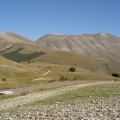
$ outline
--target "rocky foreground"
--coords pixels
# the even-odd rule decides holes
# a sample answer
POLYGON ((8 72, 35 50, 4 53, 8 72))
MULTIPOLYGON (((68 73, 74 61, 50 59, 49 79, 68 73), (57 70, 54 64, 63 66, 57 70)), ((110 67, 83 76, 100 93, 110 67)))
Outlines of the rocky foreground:
POLYGON ((49 104, 47 104, 43 103, 42 101, 46 100, 46 103, 50 100, 51 97, 55 97, 56 96, 60 97, 59 95, 65 94, 65 92, 75 89, 77 90, 80 85, 75 85, 75 86, 63 88, 58 89, 41 93, 42 94, 37 93, 19 97, 2 101, 0 103, 0 111, 1 109, 0 116, 0 120, 120 120, 120 96, 112 97, 112 96, 107 98, 107 97, 92 98, 92 97, 88 99, 84 99, 80 100, 79 98, 70 100, 71 101, 64 102, 54 101, 53 103, 49 104), (46 95, 50 95, 48 96, 46 98, 46 95), (33 99, 34 97, 34 101, 33 99))

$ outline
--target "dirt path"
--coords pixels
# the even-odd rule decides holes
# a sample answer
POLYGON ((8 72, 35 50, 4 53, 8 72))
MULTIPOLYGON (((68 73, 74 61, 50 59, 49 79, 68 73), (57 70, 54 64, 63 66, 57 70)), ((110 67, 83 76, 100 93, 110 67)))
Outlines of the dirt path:
POLYGON ((49 69, 46 73, 45 72, 43 76, 45 76, 49 73, 50 73, 49 69))
POLYGON ((53 88, 66 86, 78 84, 83 84, 85 82, 89 82, 86 80, 87 81, 83 80, 84 81, 80 80, 75 80, 77 81, 71 81, 57 82, 50 83, 38 86, 22 87, 24 88, 9 89, 1 90, 0 91, 1 92, 11 91, 15 94, 20 94, 20 93, 32 90, 40 88, 41 89, 49 89, 53 88))
POLYGON ((36 93, 32 93, 28 95, 22 96, 18 96, 18 97, 5 100, 0 101, 0 110, 3 110, 19 106, 24 105, 29 103, 38 101, 46 99, 52 97, 63 94, 67 92, 74 91, 72 90, 77 90, 79 88, 89 86, 95 85, 106 84, 110 84, 117 83, 119 82, 111 81, 107 81, 103 82, 103 81, 101 82, 96 82, 84 84, 80 84, 64 87, 60 88, 47 91, 38 92, 36 93))

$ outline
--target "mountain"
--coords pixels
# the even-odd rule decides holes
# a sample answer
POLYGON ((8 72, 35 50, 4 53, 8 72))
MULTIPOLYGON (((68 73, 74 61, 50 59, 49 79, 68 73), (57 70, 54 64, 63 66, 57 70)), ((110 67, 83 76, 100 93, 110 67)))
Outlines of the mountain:
POLYGON ((17 62, 26 61, 32 59, 41 55, 45 54, 44 50, 40 47, 41 46, 32 41, 26 38, 16 34, 12 33, 10 33, 0 32, 0 55, 4 57, 17 62))
POLYGON ((120 38, 117 37, 110 34, 104 33, 99 33, 97 34, 92 34, 74 35, 61 35, 49 34, 42 37, 35 42, 39 43, 41 46, 41 47, 46 48, 53 49, 51 50, 66 51, 76 53, 87 55, 87 56, 99 59, 110 61, 118 62, 120 59, 120 38))
POLYGON ((28 39, 14 33, 7 33, 0 31, 0 43, 6 43, 4 42, 15 43, 22 43, 31 44, 35 44, 33 42, 28 39))
MULTIPOLYGON (((118 38, 112 35, 104 33, 105 34, 101 33, 92 35, 87 34, 81 35, 63 35, 65 36, 49 34, 39 39, 38 41, 34 42, 28 39, 16 34, 12 33, 8 33, 0 32, 0 54, 1 56, 13 61, 20 63, 28 63, 29 65, 33 63, 38 63, 37 67, 38 65, 42 63, 48 64, 59 65, 63 65, 72 66, 87 70, 93 72, 108 74, 110 74, 114 72, 120 72, 120 66, 119 68, 120 62, 119 63, 120 56, 120 51, 119 53, 120 47, 120 38, 118 38)), ((3 69, 3 64, 2 67, 3 69)))
MULTIPOLYGON (((107 52, 102 55, 105 55, 106 53, 106 57, 101 55, 103 49, 97 49, 99 48, 99 44, 104 47, 105 50, 109 52, 108 48, 110 47, 109 46, 113 47, 113 43, 115 46, 115 48, 110 48, 114 52, 113 55, 115 55, 117 61, 119 57, 119 44, 119 38, 113 36, 113 39, 110 40, 106 38, 105 41, 109 42, 108 46, 101 43, 102 38, 96 39, 98 35, 92 35, 91 39, 90 38, 91 35, 83 35, 85 39, 81 39, 81 36, 76 36, 70 35, 66 36, 52 35, 47 35, 41 38, 41 40, 39 41, 34 42, 28 39, 16 34, 12 33, 8 33, 0 32, 0 89, 17 88, 44 84, 52 82, 56 82, 60 81, 62 75, 63 76, 69 81, 72 80, 89 80, 87 81, 94 80, 113 80, 114 78, 109 74, 114 73, 120 73, 120 65, 119 61, 114 63, 111 59, 115 57, 108 55, 107 57, 107 52), (75 67, 77 72, 73 72, 73 73, 69 71, 70 67, 75 67), (99 60, 95 58, 91 58, 92 55, 96 56, 97 55, 101 58, 104 60, 99 60), (118 53, 118 58, 116 56, 116 53, 118 53), (108 59, 108 56, 112 58, 108 59), (94 46, 95 47, 90 47, 90 46, 94 46), (110 61, 106 61, 107 59, 110 61), (89 44, 91 43, 92 45, 89 44)), ((115 78, 116 81, 118 79, 116 78, 115 78)), ((111 36, 113 35, 108 35, 111 36)), ((102 42, 105 43, 107 42, 102 42)))

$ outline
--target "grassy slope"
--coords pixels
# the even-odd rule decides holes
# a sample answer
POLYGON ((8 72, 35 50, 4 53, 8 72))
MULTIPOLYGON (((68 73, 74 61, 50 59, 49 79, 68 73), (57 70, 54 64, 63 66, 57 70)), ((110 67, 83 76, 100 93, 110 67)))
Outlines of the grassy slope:
POLYGON ((90 71, 98 70, 97 71, 97 72, 102 71, 108 72, 108 69, 107 71, 106 67, 102 61, 98 61, 88 58, 85 56, 74 54, 73 54, 66 52, 51 52, 48 54, 42 55, 42 56, 36 59, 31 60, 37 62, 25 63, 23 65, 13 62, 2 57, 0 57, 1 64, 12 66, 12 67, 24 70, 26 71, 12 71, 12 69, 11 69, 8 71, 0 71, 0 77, 3 78, 3 77, 7 79, 7 82, 1 81, 0 82, 0 89, 19 87, 29 86, 34 85, 39 85, 43 83, 43 84, 47 82, 56 82, 60 80, 61 76, 64 76, 68 81, 75 80, 98 80, 96 81, 103 80, 110 80, 117 79, 105 74, 98 74, 90 71), (33 82, 31 81, 37 78, 50 78, 50 80, 41 80, 33 82), (73 66, 76 68, 76 72, 74 73, 69 72, 69 68, 72 66, 73 66), (43 76, 49 69, 50 71, 50 73, 45 76, 43 76), (53 63, 55 64, 50 64, 53 63))
POLYGON ((0 76, 1 78, 4 77, 7 79, 7 82, 4 82, 0 81, 0 89, 19 87, 29 86, 34 85, 39 85, 43 83, 57 81, 55 82, 59 81, 62 75, 67 78, 68 82, 70 80, 109 80, 117 79, 105 74, 98 74, 93 72, 96 72, 105 73, 109 74, 110 72, 106 66, 106 65, 107 64, 102 61, 95 60, 82 55, 74 54, 67 52, 59 52, 53 51, 55 52, 47 52, 49 53, 41 56, 36 59, 32 59, 33 62, 27 63, 26 61, 23 65, 13 62, 2 57, 0 57, 1 64, 9 65, 10 66, 20 69, 24 70, 26 71, 21 71, 15 72, 11 70, 12 71, 0 71, 0 76), (37 78, 49 78, 52 80, 45 80, 33 82, 31 81, 37 78), (76 68, 76 72, 74 73, 69 72, 69 68, 72 66, 73 66, 76 68), (45 76, 43 76, 49 69, 50 71, 50 73, 45 76))
POLYGON ((50 73, 45 76, 48 77, 52 78, 52 80, 57 81, 59 81, 61 76, 63 76, 69 80, 98 80, 96 81, 103 80, 113 80, 117 78, 110 77, 112 76, 108 75, 114 71, 113 69, 114 68, 109 62, 101 61, 89 58, 89 57, 82 55, 75 54, 67 52, 53 51, 55 52, 50 52, 44 55, 32 60, 32 62, 28 64, 31 67, 36 67, 40 69, 44 72, 48 72, 46 71, 50 70, 50 73), (72 65, 73 66, 76 68, 76 72, 71 73, 70 71, 69 73, 69 69, 72 65), (110 64, 113 67, 112 69, 108 69, 109 65, 106 66, 106 64, 110 64), (99 73, 96 73, 97 72, 99 73))
MULTIPOLYGON (((108 99, 109 97, 113 97, 120 96, 120 83, 114 83, 112 84, 95 85, 89 86, 79 88, 76 90, 69 91, 64 93, 65 94, 62 94, 49 98, 42 101, 36 102, 36 104, 45 104, 43 105, 49 104, 53 104, 57 102, 63 103, 77 100, 89 99, 94 98, 103 98, 103 97, 108 99)), ((34 103, 33 104, 34 106, 34 103)))
POLYGON ((71 80, 69 81, 74 80, 98 80, 96 81, 101 80, 113 80, 114 78, 109 75, 104 74, 100 74, 92 72, 89 71, 78 67, 76 67, 76 72, 70 72, 69 69, 71 66, 65 65, 47 64, 49 63, 32 62, 28 64, 28 66, 33 67, 40 68, 38 69, 42 70, 42 72, 43 74, 49 70, 51 72, 44 77, 48 77, 53 79, 51 80, 59 81, 62 75, 63 76, 66 78, 67 78, 68 81, 71 80))
POLYGON ((26 66, 23 65, 12 61, 5 58, 1 56, 0 57, 0 64, 6 65, 19 68, 24 68, 25 67, 26 69, 26 66))
POLYGON ((27 66, 25 65, 20 64, 9 60, 0 56, 0 66, 1 64, 0 69, 0 89, 3 89, 14 88, 27 86, 34 85, 38 85, 38 83, 33 83, 32 80, 39 77, 41 74, 41 70, 39 70, 35 68, 36 69, 27 66), (2 78, 5 78, 6 80, 7 81, 2 81, 2 78))
POLYGON ((44 53, 44 51, 45 50, 41 49, 40 45, 39 45, 32 41, 26 38, 16 34, 12 33, 8 33, 7 35, 8 39, 9 37, 11 41, 7 42, 9 41, 5 41, 6 39, 4 40, 5 42, 5 46, 4 44, 0 45, 0 46, 2 50, 0 52, 1 55, 6 58, 17 62, 26 61, 30 59, 36 58, 37 57, 44 53), (2 48, 6 48, 7 49, 2 49, 2 48))
POLYGON ((50 63, 62 65, 66 65, 70 66, 79 67, 83 69, 84 69, 94 72, 101 73, 105 73, 110 74, 114 72, 118 72, 119 74, 120 70, 119 63, 114 63, 106 61, 104 61, 93 59, 89 57, 83 55, 75 54, 68 52, 55 51, 53 52, 49 52, 49 53, 39 57, 36 59, 34 60, 50 63))

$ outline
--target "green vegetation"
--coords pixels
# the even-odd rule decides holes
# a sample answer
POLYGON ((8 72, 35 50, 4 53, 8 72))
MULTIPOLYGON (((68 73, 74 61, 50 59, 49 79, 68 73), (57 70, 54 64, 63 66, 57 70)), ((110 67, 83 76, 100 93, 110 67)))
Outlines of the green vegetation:
POLYGON ((112 76, 115 77, 120 77, 120 74, 116 73, 112 73, 112 76))
POLYGON ((69 70, 72 72, 75 72, 76 70, 76 68, 75 67, 71 67, 69 70))
POLYGON ((6 83, 7 79, 5 78, 1 78, 1 81, 5 81, 6 83))
POLYGON ((65 77, 63 75, 61 76, 59 81, 67 81, 68 79, 69 78, 65 77))
POLYGON ((17 62, 27 61, 40 56, 45 54, 47 53, 41 52, 36 52, 29 54, 23 54, 19 53, 20 51, 24 49, 25 48, 21 48, 17 49, 16 51, 14 51, 7 53, 3 54, 2 56, 6 58, 14 61, 17 62))

